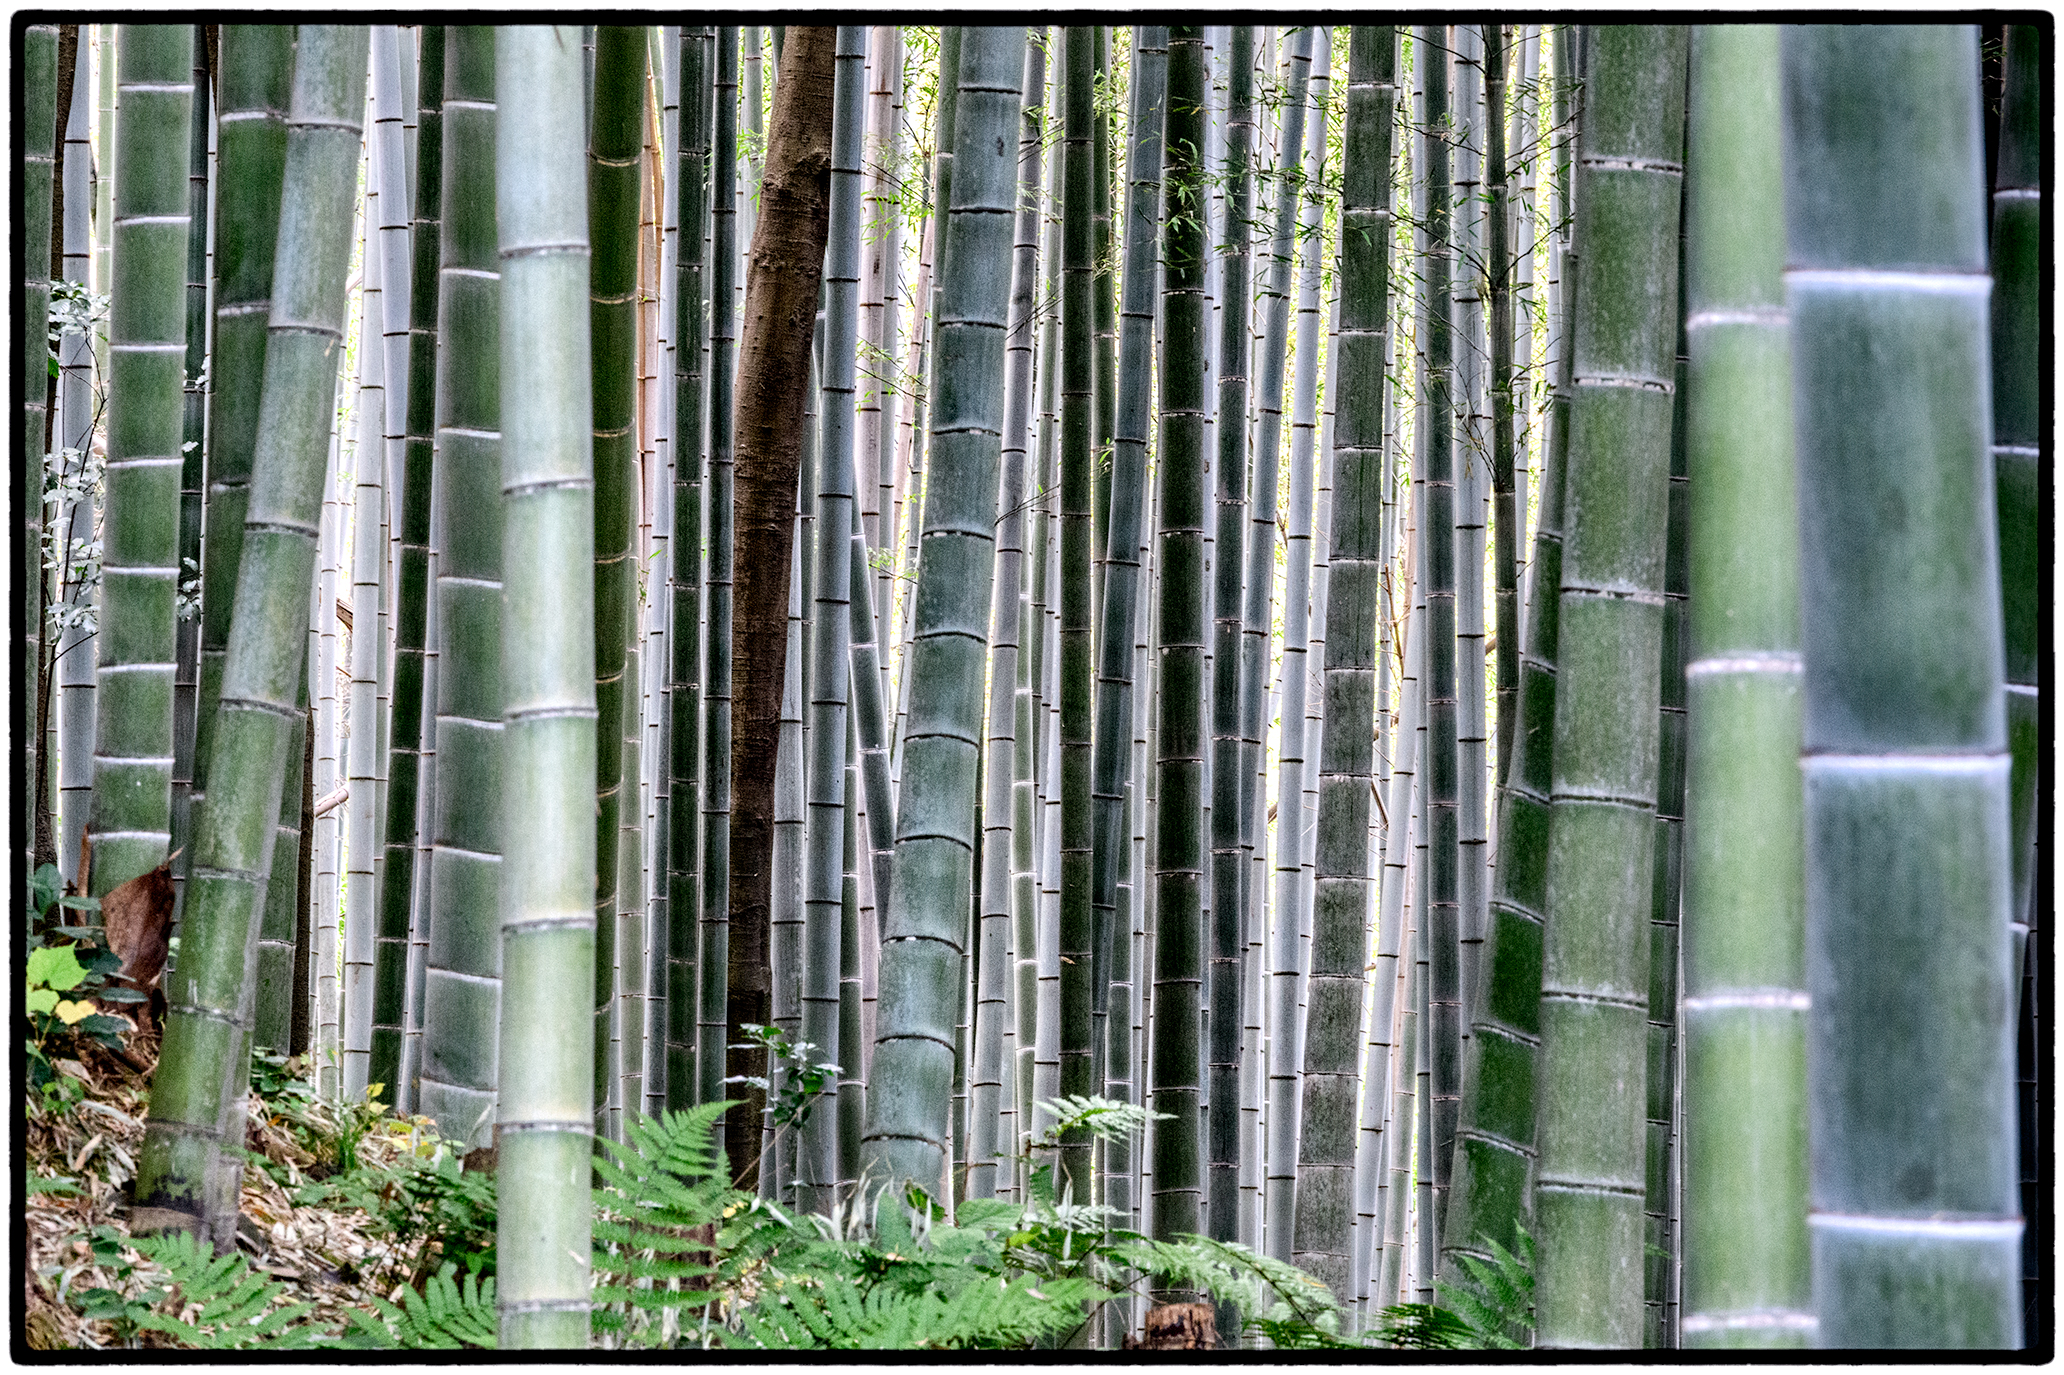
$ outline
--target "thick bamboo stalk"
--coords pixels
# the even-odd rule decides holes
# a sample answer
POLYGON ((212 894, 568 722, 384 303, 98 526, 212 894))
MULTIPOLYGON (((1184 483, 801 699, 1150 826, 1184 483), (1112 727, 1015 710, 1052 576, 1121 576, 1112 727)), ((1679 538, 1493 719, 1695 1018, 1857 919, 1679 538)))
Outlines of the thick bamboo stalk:
POLYGON ((1811 1239, 1821 1345, 2016 1348, 2022 1339, 2013 1094, 2010 803, 1996 516, 1989 494, 1988 295, 1974 27, 1790 28, 1782 34, 1787 300, 1793 331, 1794 425, 1800 465, 1805 817, 1811 1239))
MULTIPOLYGON (((227 657, 209 774, 214 798, 199 820, 178 972, 171 982, 165 1037, 156 1071, 131 1223, 139 1232, 185 1229, 224 1249, 235 1244, 260 897, 266 881, 294 726, 307 588, 311 584, 324 462, 344 323, 352 196, 363 107, 367 32, 364 26, 303 26, 300 31, 288 126, 284 203, 263 393, 238 586, 242 608, 227 657)), ((184 82, 191 30, 124 27, 121 56, 131 118, 154 104, 135 83, 168 88, 184 82)), ((125 158, 117 171, 130 215, 145 213, 132 195, 153 190, 146 167, 125 158)), ((190 93, 156 111, 165 125, 177 125, 190 93)))
POLYGON ((1691 35, 1686 202, 1687 464, 1695 495, 1690 507, 1688 818, 1683 905, 1685 1120, 1683 1342, 1690 1347, 1799 1347, 1815 1333, 1808 1248, 1802 800, 1796 765, 1801 727, 1798 555, 1788 323, 1783 304, 1779 30, 1773 26, 1698 26, 1691 35))
POLYGON ((941 300, 937 375, 952 382, 933 399, 932 460, 919 578, 924 591, 911 648, 913 689, 906 782, 897 817, 896 877, 884 923, 879 1026, 862 1149, 873 1176, 913 1182, 941 1201, 952 1198, 948 1111, 953 1059, 954 988, 964 977, 966 925, 972 902, 975 794, 1001 434, 1010 247, 1017 190, 1016 157, 1006 138, 1019 116, 1024 29, 986 26, 965 31, 959 60, 952 199, 947 210, 946 254, 958 267, 941 300))
POLYGON ((703 591, 706 406, 703 352, 707 337, 704 229, 710 214, 706 183, 709 142, 710 68, 706 28, 680 28, 680 133, 675 158, 677 219, 673 519, 670 537, 672 622, 669 632, 669 732, 668 939, 666 1065, 667 1106, 676 1111, 701 1101, 697 1062, 702 896, 703 683, 704 679, 703 591))
MULTIPOLYGON (((1375 894, 1368 869, 1376 712, 1388 713, 1389 703, 1376 700, 1377 620, 1381 612, 1385 386, 1383 358, 1388 336, 1391 136, 1395 84, 1393 32, 1388 26, 1356 26, 1350 36, 1343 173, 1339 331, 1332 345, 1337 373, 1326 393, 1334 409, 1331 457, 1335 466, 1324 651, 1324 728, 1316 745, 1320 774, 1307 1036, 1301 1057, 1303 1138, 1300 1145, 1291 1259, 1329 1285, 1344 1302, 1352 1299, 1348 1259, 1357 1153, 1356 1093, 1364 1083, 1373 1102, 1387 1097, 1387 1075, 1357 1074, 1368 932, 1375 894)), ((1392 894, 1401 884, 1387 884, 1384 893, 1370 1053, 1387 1071, 1390 1009, 1382 991, 1392 979, 1398 947, 1392 894)), ((1392 815, 1400 792, 1393 770, 1392 815)))
MULTIPOLYGON (((123 26, 117 42, 117 82, 127 109, 115 134, 114 301, 108 327, 110 360, 101 601, 96 639, 99 674, 93 802, 89 828, 93 838, 92 893, 97 896, 156 866, 167 854, 173 741, 172 721, 181 421, 181 360, 184 350, 184 270, 189 212, 185 154, 191 106, 191 29, 174 26, 123 26)), ((32 319, 37 363, 33 410, 25 413, 27 453, 41 455, 45 390, 43 328, 32 319)), ((33 492, 24 509, 32 521, 29 578, 40 588, 40 492, 33 492)), ((39 273, 47 270, 48 240, 28 260, 39 273)), ((39 642, 34 624, 29 628, 30 665, 39 642)), ((40 223, 48 231, 47 200, 40 223)))
POLYGON ((1662 590, 1674 365, 1677 234, 1681 185, 1685 35, 1680 28, 1611 26, 1593 32, 1585 70, 1588 115, 1579 146, 1578 238, 1598 247, 1580 263, 1560 606, 1547 891, 1541 986, 1537 1342, 1544 1347, 1626 1347, 1640 1343, 1646 1024, 1662 623, 1662 590))
POLYGON ((1211 941, 1208 1027, 1210 1040, 1208 1233, 1218 1240, 1233 1240, 1237 1233, 1240 1161, 1240 1044, 1243 1021, 1242 954, 1246 939, 1246 864, 1241 847, 1254 761, 1243 757, 1240 740, 1242 691, 1241 616, 1247 530, 1248 293, 1254 121, 1252 25, 1234 25, 1230 34, 1225 158, 1226 202, 1217 248, 1222 303, 1217 334, 1214 538, 1207 554, 1213 572, 1211 678, 1211 941))
POLYGON ((500 27, 494 35, 495 173, 502 390, 500 457, 503 682, 500 694, 504 790, 496 801, 504 853, 499 869, 499 942, 506 997, 499 1031, 497 1297, 502 1347, 585 1346, 591 1216, 587 1190, 567 1186, 585 1175, 592 1150, 596 1021, 590 993, 596 961, 596 843, 595 510, 590 359, 587 163, 579 97, 581 50, 566 27, 500 27))
MULTIPOLYGON (((314 721, 313 787, 318 798, 330 796, 340 788, 336 594, 343 526, 339 493, 344 380, 340 376, 332 412, 340 417, 330 436, 318 538, 318 572, 311 609, 311 674, 317 685, 314 721)), ((341 814, 334 808, 314 817, 312 915, 315 1034, 313 1045, 318 1096, 327 1101, 336 1101, 341 1085, 340 961, 338 920, 341 894, 339 869, 341 814)))
POLYGON ((495 203, 495 42, 492 30, 449 25, 445 41, 436 428, 432 539, 437 551, 436 785, 430 824, 429 923, 418 1105, 449 1139, 484 1145, 495 1117, 498 1060, 492 1029, 499 1021, 502 964, 494 895, 504 853, 499 806, 504 786, 500 610, 502 587, 499 261, 486 226, 487 209, 495 203))
POLYGON ((1514 335, 1514 259, 1511 252, 1512 204, 1506 118, 1508 47, 1502 27, 1493 23, 1482 28, 1485 90, 1484 150, 1487 191, 1484 224, 1490 414, 1489 451, 1495 545, 1495 635, 1496 770, 1500 781, 1506 772, 1512 746, 1511 726, 1517 693, 1519 646, 1518 550, 1524 542, 1526 513, 1516 491, 1514 335))

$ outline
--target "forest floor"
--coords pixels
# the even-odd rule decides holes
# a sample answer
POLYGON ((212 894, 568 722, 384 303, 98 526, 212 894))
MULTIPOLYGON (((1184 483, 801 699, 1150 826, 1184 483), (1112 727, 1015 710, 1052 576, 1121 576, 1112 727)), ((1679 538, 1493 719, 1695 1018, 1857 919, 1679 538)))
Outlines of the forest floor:
MULTIPOLYGON (((31 1349, 170 1348, 180 1343, 122 1319, 122 1300, 133 1300, 152 1280, 152 1266, 130 1245, 129 1216, 157 1043, 147 1030, 136 1032, 118 1052, 82 1036, 51 1050, 57 1091, 27 1089, 24 1140, 27 1168, 25 1287, 25 1337, 31 1349)), ((306 1185, 337 1175, 351 1164, 379 1167, 435 1147, 425 1119, 410 1122, 315 1100, 302 1081, 259 1061, 259 1088, 249 1095, 237 1244, 254 1270, 282 1282, 293 1301, 310 1305, 315 1319, 334 1330, 375 1291, 386 1298, 397 1286, 369 1278, 389 1275, 396 1241, 363 1209, 300 1202, 306 1185)))

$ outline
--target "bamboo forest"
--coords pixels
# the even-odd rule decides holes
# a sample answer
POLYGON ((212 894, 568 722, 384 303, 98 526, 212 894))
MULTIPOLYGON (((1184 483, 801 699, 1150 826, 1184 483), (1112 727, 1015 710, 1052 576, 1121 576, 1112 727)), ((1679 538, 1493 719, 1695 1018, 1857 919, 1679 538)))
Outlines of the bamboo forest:
POLYGON ((2052 1348, 2048 799, 2046 210, 2053 20, 2014 24, 1252 23, 1195 26, 62 24, 15 19, 18 452, 14 699, 25 1298, 15 1349, 1427 1350, 2052 1348))

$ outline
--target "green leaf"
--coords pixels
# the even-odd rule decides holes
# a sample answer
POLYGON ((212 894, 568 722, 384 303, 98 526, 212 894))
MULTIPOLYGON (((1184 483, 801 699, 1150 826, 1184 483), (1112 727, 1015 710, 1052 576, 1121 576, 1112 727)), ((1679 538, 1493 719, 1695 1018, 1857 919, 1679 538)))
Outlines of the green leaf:
POLYGON ((32 1013, 48 1013, 54 1009, 58 1001, 58 993, 48 988, 32 987, 27 990, 26 999, 26 1009, 32 1013))
POLYGON ((43 947, 30 951, 27 968, 27 977, 30 988, 42 987, 67 992, 77 985, 86 975, 86 970, 78 963, 72 945, 43 947))

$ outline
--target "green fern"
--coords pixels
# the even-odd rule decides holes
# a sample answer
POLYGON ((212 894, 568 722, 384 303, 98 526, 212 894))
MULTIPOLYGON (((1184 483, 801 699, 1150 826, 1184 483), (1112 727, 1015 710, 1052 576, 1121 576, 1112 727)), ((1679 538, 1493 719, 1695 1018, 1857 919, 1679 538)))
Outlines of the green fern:
POLYGON ((456 1264, 446 1261, 420 1293, 403 1286, 399 1306, 373 1295, 369 1300, 375 1311, 373 1317, 354 1309, 339 1344, 350 1349, 496 1349, 498 1326, 494 1278, 468 1274, 460 1281, 455 1278, 456 1264))
POLYGON ((729 1215, 748 1212, 754 1200, 729 1185, 727 1164, 714 1139, 714 1123, 732 1103, 718 1102, 653 1118, 639 1116, 627 1123, 625 1144, 602 1140, 607 1155, 598 1155, 593 1165, 603 1184, 594 1192, 593 1327, 627 1342, 648 1337, 656 1323, 664 1335, 669 1310, 704 1310, 716 1299, 726 1271, 733 1275, 757 1253, 753 1246, 721 1246, 716 1231, 729 1215))
POLYGON ((1534 1285, 1534 1241, 1522 1227, 1518 1232, 1520 1247, 1517 1256, 1492 1238, 1482 1238, 1492 1255, 1491 1263, 1467 1254, 1458 1257, 1467 1277, 1459 1284, 1436 1282, 1437 1292, 1446 1305, 1403 1304, 1384 1309, 1380 1317, 1376 1336, 1392 1347, 1410 1349, 1471 1350, 1526 1349, 1532 1346, 1534 1285))
POLYGON ((287 1296, 284 1285, 252 1270, 243 1256, 235 1251, 217 1258, 190 1233, 176 1232, 134 1239, 134 1247, 165 1272, 168 1290, 147 1291, 128 1313, 137 1328, 161 1332, 188 1346, 205 1350, 305 1350, 325 1344, 326 1331, 305 1320, 312 1310, 309 1304, 279 1304, 287 1296), (197 1308, 191 1321, 178 1315, 197 1308), (170 1304, 170 1312, 159 1311, 160 1302, 170 1304))

